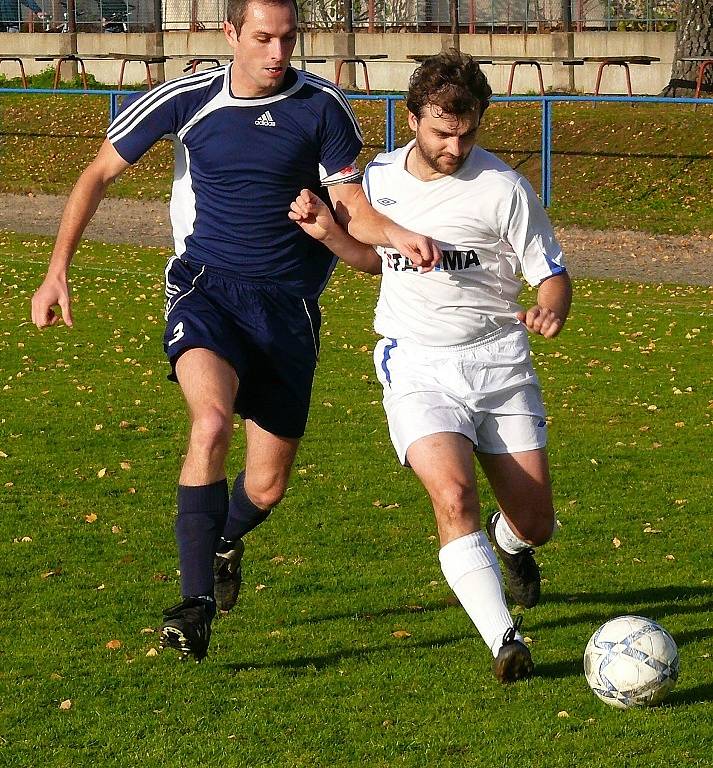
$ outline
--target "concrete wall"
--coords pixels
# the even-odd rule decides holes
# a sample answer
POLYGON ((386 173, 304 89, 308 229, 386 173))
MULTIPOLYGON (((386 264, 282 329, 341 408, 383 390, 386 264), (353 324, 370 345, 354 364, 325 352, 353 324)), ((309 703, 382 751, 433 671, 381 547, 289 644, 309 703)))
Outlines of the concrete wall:
MULTIPOLYGON (((564 56, 647 55, 660 57, 660 64, 630 66, 634 94, 657 94, 668 83, 675 46, 675 32, 584 32, 518 35, 477 34, 460 36, 460 49, 473 55, 490 56, 564 56)), ((416 64, 407 60, 409 55, 435 53, 452 45, 450 35, 406 33, 360 33, 354 34, 314 32, 301 35, 294 53, 309 56, 343 54, 388 54, 388 59, 368 63, 370 84, 373 90, 404 91, 416 64)), ((78 34, 77 41, 78 54, 131 53, 146 55, 217 55, 228 59, 230 51, 220 30, 198 32, 176 31, 165 32, 162 38, 154 34, 78 34)), ((70 50, 71 36, 67 34, 0 34, 0 55, 22 55, 28 75, 48 68, 49 62, 35 62, 33 56, 64 53, 70 50)), ((542 65, 545 89, 568 90, 589 93, 594 91, 598 64, 588 63, 583 66, 564 67, 556 64, 542 65)), ((86 61, 87 70, 102 82, 117 83, 120 62, 86 61)), ((603 93, 625 93, 624 68, 609 66, 604 71, 601 89, 603 93)), ((513 89, 515 93, 538 92, 538 83, 535 68, 519 67, 516 72, 513 89)), ((496 94, 506 92, 510 66, 482 65, 496 94)), ((159 79, 176 77, 182 75, 185 61, 169 60, 162 71, 160 67, 153 67, 152 76, 159 79)), ((144 64, 132 63, 126 66, 124 83, 143 83, 146 78, 144 64)), ((353 82, 360 88, 364 86, 361 68, 350 66, 343 69, 342 84, 353 82)), ((331 62, 323 65, 307 64, 307 69, 330 79, 334 79, 335 65, 331 62)), ((19 75, 16 64, 0 64, 0 72, 12 77, 19 75)))

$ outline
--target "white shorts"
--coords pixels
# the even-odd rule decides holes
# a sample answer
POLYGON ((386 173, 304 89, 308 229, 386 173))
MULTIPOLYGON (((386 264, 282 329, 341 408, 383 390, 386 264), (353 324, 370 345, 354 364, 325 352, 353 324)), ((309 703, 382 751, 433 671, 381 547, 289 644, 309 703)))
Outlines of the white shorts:
POLYGON ((410 340, 382 338, 373 352, 376 372, 384 390, 383 402, 387 417, 391 439, 402 464, 407 464, 406 453, 412 443, 422 437, 441 432, 453 432, 465 435, 479 452, 499 454, 539 449, 547 444, 547 430, 540 386, 530 360, 530 349, 526 329, 520 324, 512 324, 470 343, 448 347, 426 347, 410 340))

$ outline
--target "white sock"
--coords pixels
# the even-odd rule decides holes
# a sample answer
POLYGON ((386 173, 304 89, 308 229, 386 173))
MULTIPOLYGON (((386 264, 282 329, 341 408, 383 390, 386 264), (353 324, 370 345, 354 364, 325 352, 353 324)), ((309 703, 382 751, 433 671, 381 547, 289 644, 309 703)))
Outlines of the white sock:
POLYGON ((498 511, 495 526, 495 537, 498 544, 502 549, 511 554, 517 554, 523 550, 531 548, 531 545, 521 539, 515 534, 502 513, 498 511))
MULTIPOLYGON (((442 547, 439 553, 440 564, 446 580, 495 657, 501 647, 503 636, 507 630, 513 627, 513 622, 507 607, 502 586, 502 578, 495 554, 484 532, 478 531, 454 540, 442 547)), ((521 636, 517 634, 517 639, 522 640, 521 636)))

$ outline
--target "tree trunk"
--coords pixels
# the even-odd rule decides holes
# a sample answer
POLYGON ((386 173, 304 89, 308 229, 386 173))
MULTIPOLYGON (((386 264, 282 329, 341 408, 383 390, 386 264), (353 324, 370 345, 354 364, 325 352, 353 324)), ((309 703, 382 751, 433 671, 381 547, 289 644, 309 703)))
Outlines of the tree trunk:
MULTIPOLYGON (((675 54, 670 81, 660 95, 665 96, 692 96, 695 89, 699 63, 695 62, 681 61, 682 58, 693 57, 713 57, 713 0, 681 0, 678 19, 675 54)), ((709 66, 701 92, 713 92, 713 72, 709 66)))

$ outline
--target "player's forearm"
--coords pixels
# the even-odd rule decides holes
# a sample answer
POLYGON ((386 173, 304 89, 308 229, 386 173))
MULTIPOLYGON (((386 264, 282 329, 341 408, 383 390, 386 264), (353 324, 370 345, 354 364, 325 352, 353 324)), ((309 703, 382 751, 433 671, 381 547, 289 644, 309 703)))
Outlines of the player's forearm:
POLYGON ((92 172, 91 165, 80 177, 70 195, 63 213, 48 270, 48 275, 66 278, 73 256, 83 232, 103 198, 110 181, 92 172))
POLYGON ((537 302, 539 306, 551 310, 561 321, 563 325, 566 320, 570 310, 572 298, 572 286, 568 273, 564 272, 547 279, 539 285, 537 296, 537 302))
POLYGON ((335 222, 334 226, 330 228, 323 242, 337 257, 355 269, 371 274, 381 274, 381 259, 372 247, 357 240, 345 231, 335 222))
POLYGON ((390 246, 394 245, 392 234, 396 229, 404 229, 397 225, 390 219, 377 211, 369 204, 365 196, 356 194, 349 202, 348 208, 340 202, 336 203, 335 210, 338 221, 353 238, 362 243, 369 245, 375 245, 390 246))

